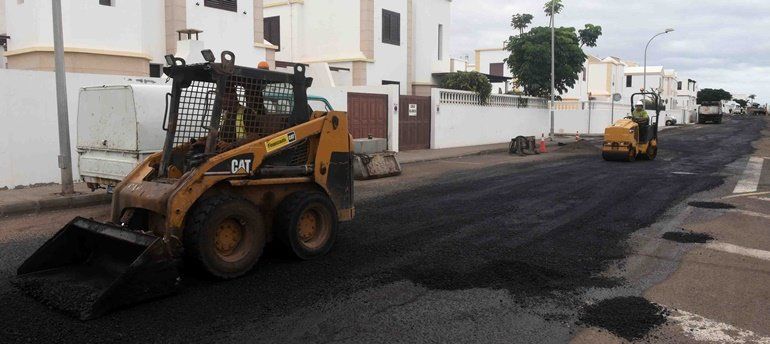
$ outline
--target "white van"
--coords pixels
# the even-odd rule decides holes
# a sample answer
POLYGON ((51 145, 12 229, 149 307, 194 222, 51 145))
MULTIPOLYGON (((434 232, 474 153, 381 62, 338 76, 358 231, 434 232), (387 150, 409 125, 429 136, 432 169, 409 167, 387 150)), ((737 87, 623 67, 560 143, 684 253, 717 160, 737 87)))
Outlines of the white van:
POLYGON ((78 165, 81 177, 91 189, 105 188, 109 191, 148 156, 161 150, 165 136, 162 128, 165 115, 166 94, 171 92, 171 85, 122 85, 114 86, 85 87, 80 89, 77 120, 77 137, 78 165))

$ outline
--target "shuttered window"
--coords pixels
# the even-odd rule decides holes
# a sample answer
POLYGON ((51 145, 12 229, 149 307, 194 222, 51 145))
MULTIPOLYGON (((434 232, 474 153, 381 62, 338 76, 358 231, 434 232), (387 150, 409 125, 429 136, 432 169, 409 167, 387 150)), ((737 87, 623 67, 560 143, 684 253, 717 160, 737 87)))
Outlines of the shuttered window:
POLYGON ((630 75, 626 76, 626 87, 632 87, 632 77, 633 76, 630 75))
POLYGON ((237 12, 237 0, 204 0, 204 6, 214 8, 230 11, 237 12))
POLYGON ((400 45, 400 14, 398 13, 386 10, 383 10, 382 17, 382 39, 383 43, 391 44, 396 45, 400 45))
POLYGON ((491 63, 490 66, 490 75, 497 76, 504 76, 504 63, 491 63))
POLYGON ((264 18, 264 33, 265 39, 272 44, 279 47, 280 52, 281 41, 280 32, 280 16, 275 16, 273 17, 264 18))

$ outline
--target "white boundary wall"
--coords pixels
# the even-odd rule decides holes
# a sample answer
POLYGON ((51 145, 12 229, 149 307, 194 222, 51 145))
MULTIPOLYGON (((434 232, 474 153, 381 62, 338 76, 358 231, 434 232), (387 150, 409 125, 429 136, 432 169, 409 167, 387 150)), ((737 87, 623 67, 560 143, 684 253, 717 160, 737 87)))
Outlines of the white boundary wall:
MULTIPOLYGON (((58 133, 55 79, 53 72, 0 69, 0 138, 0 167, 0 188, 39 183, 59 182, 60 176, 57 161, 59 152, 58 145, 58 133)), ((77 112, 79 89, 86 86, 115 85, 145 83, 164 84, 166 79, 160 79, 73 73, 67 73, 67 82, 68 104, 73 163, 73 177, 79 179, 77 168, 76 135, 77 112)))
POLYGON ((310 87, 307 92, 309 96, 316 96, 326 98, 336 111, 347 111, 348 101, 348 93, 384 94, 388 96, 388 149, 392 151, 398 151, 399 143, 399 112, 398 110, 400 98, 398 85, 388 85, 384 86, 360 86, 338 87, 329 88, 329 87, 310 87))
POLYGON ((519 135, 540 137, 542 133, 548 133, 550 120, 545 100, 541 99, 499 95, 492 95, 488 105, 480 105, 478 96, 472 92, 438 89, 432 89, 432 120, 431 145, 433 149, 449 148, 490 144, 506 142, 519 135))

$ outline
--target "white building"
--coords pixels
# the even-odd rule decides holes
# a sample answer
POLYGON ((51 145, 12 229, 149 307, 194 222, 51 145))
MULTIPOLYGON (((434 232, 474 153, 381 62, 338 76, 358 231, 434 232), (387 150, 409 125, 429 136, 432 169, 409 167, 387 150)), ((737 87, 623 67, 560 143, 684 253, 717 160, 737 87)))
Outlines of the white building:
POLYGON ((493 93, 507 93, 513 90, 513 85, 512 74, 505 60, 510 57, 510 52, 502 48, 475 49, 475 71, 489 76, 496 80, 491 80, 493 85, 493 93))
MULTIPOLYGON (((176 52, 179 30, 198 30, 206 48, 213 50, 218 58, 221 51, 230 50, 236 54, 236 64, 256 67, 258 63, 267 59, 266 46, 263 39, 262 0, 185 0, 143 1, 99 0, 62 0, 62 8, 66 71, 75 72, 143 76, 158 76, 166 54, 176 52)), ((9 37, 6 55, 8 68, 34 70, 53 70, 53 44, 51 2, 36 0, 0 0, 5 16, 0 11, 0 32, 5 31, 9 37)))
POLYGON ((599 61, 591 62, 588 67, 588 91, 594 100, 604 102, 610 102, 614 94, 622 94, 623 90, 624 72, 626 65, 621 59, 614 57, 608 57, 599 61))
POLYGON ((280 48, 275 53, 276 67, 280 68, 299 63, 310 65, 313 75, 329 75, 335 86, 350 86, 399 85, 401 94, 430 95, 430 89, 436 86, 438 76, 451 70, 448 35, 451 22, 451 0, 338 0, 268 1, 264 9, 266 40, 280 48))
MULTIPOLYGON (((641 92, 644 87, 645 74, 644 67, 636 66, 635 67, 629 66, 624 69, 625 81, 624 79, 623 95, 624 99, 630 99, 633 94, 641 92)), ((663 89, 665 73, 663 66, 648 66, 646 70, 646 90, 649 91, 653 89, 657 91, 663 89)))
POLYGON ((7 43, 8 37, 6 27, 5 4, 5 0, 0 0, 0 69, 6 68, 7 63, 5 58, 4 53, 7 49, 7 43))
POLYGON ((664 71, 663 86, 661 90, 661 99, 667 109, 679 109, 680 107, 678 103, 678 74, 672 69, 665 69, 664 71))
POLYGON ((697 107, 696 102, 699 89, 696 81, 691 79, 685 79, 683 78, 677 82, 677 97, 679 106, 683 109, 688 111, 693 110, 697 107))

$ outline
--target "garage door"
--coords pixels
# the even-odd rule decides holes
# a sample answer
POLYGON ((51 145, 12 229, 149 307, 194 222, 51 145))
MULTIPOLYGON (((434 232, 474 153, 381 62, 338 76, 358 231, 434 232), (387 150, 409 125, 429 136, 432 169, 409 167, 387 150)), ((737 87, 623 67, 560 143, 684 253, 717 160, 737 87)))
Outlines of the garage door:
POLYGON ((430 149, 431 122, 431 97, 405 96, 400 96, 400 103, 399 128, 399 150, 407 150, 430 149))
POLYGON ((350 125, 350 131, 354 138, 366 138, 370 136, 377 138, 388 138, 388 96, 380 94, 348 93, 348 113, 350 125))

